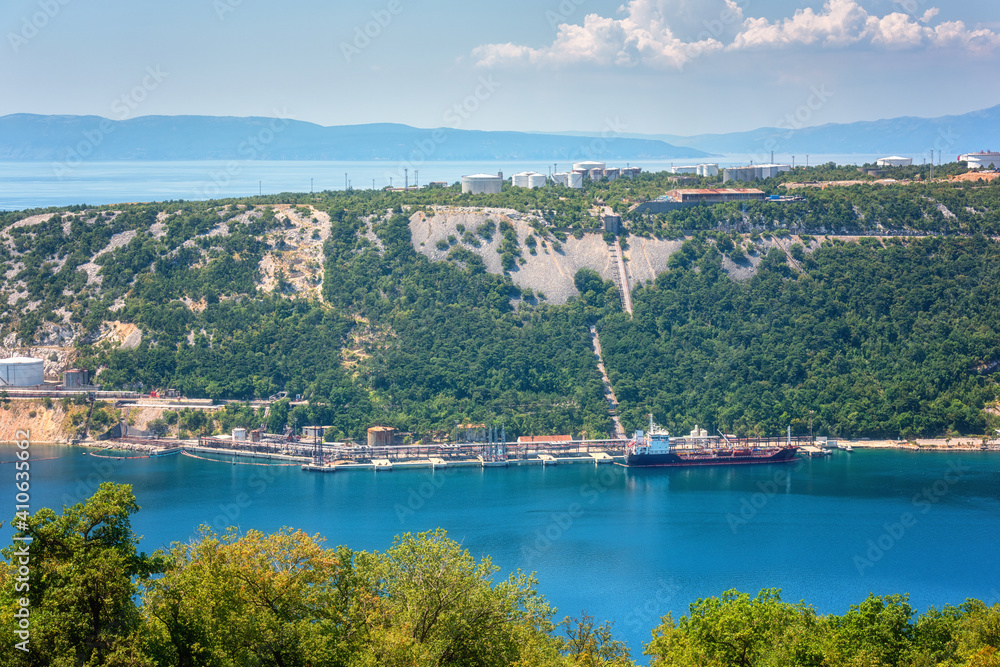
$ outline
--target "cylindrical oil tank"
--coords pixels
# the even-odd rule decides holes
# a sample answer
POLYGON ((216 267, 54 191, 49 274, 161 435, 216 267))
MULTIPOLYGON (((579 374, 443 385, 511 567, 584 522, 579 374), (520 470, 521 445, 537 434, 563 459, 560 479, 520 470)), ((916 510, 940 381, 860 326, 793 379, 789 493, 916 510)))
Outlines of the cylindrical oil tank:
POLYGON ((0 361, 0 387, 29 387, 42 384, 44 380, 44 360, 27 357, 13 357, 0 361))
POLYGON ((560 185, 569 186, 570 174, 566 173, 554 173, 553 176, 553 180, 556 185, 560 185))
POLYGON ((572 166, 574 171, 586 171, 588 172, 594 169, 598 169, 603 170, 607 168, 607 164, 603 162, 591 161, 586 161, 584 162, 576 163, 572 166))
POLYGON ((500 194, 502 187, 502 178, 497 175, 492 175, 478 174, 480 175, 465 176, 462 180, 462 192, 474 194, 500 194))
POLYGON ((247 430, 244 428, 234 428, 232 431, 232 440, 235 442, 245 442, 247 439, 247 430))
POLYGON ((546 185, 547 177, 543 174, 537 173, 533 173, 528 175, 528 187, 533 189, 543 187, 546 185))
POLYGON ((569 181, 569 187, 577 189, 583 189, 583 179, 584 175, 580 172, 574 172, 568 175, 569 181))
POLYGON ((395 428, 389 427, 370 427, 367 432, 368 438, 368 445, 372 447, 379 447, 390 446, 394 443, 395 428))
POLYGON ((512 185, 516 187, 520 187, 525 188, 529 187, 529 182, 530 172, 521 172, 523 173, 518 173, 512 176, 512 185))

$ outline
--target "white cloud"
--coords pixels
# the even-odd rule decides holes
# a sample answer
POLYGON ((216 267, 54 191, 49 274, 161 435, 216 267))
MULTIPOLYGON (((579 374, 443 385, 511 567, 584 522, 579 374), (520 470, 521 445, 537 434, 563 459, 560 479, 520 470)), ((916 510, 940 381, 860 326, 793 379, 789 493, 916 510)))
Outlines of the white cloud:
POLYGON ((727 48, 733 50, 752 48, 775 48, 796 45, 820 45, 828 47, 849 46, 853 44, 868 44, 890 48, 942 47, 964 49, 980 54, 988 53, 1000 45, 1000 35, 986 28, 969 30, 962 21, 945 22, 933 27, 928 25, 939 13, 939 8, 929 8, 918 20, 909 14, 897 12, 880 17, 869 14, 856 0, 827 0, 819 13, 810 8, 796 11, 793 17, 772 23, 760 17, 746 20, 743 30, 727 48))
POLYGON ((928 23, 941 12, 939 8, 929 8, 919 20, 923 23, 928 23))
POLYGON ((474 49, 473 55, 481 67, 512 63, 528 63, 540 65, 563 65, 581 63, 622 66, 646 65, 657 68, 680 68, 693 59, 704 54, 722 50, 725 46, 719 39, 728 25, 739 25, 743 19, 742 11, 734 0, 712 3, 721 8, 717 19, 706 20, 704 31, 691 41, 685 41, 676 36, 668 23, 666 9, 678 3, 667 0, 631 0, 620 9, 626 17, 621 19, 608 18, 593 14, 586 15, 582 26, 568 23, 559 24, 555 41, 547 47, 533 48, 510 43, 484 45, 474 49))
MULTIPOLYGON (((960 20, 931 25, 940 10, 931 7, 919 17, 897 11, 883 16, 872 15, 855 0, 826 0, 821 10, 810 8, 797 10, 792 17, 771 21, 766 18, 745 17, 742 7, 749 6, 746 0, 629 0, 619 10, 624 18, 611 18, 593 14, 585 15, 582 25, 567 22, 558 24, 556 37, 550 45, 537 48, 511 43, 482 45, 472 51, 478 65, 488 67, 507 65, 556 66, 579 64, 626 67, 641 66, 663 69, 680 69, 699 56, 711 53, 752 49, 776 49, 809 46, 836 48, 865 45, 888 49, 943 48, 965 50, 978 55, 987 55, 1000 46, 1000 34, 984 27, 970 29, 960 20), (687 29, 688 40, 680 38, 674 26, 683 23, 687 29)), ((906 9, 913 2, 897 0, 906 9)))
POLYGON ((800 43, 809 45, 819 43, 826 46, 845 46, 859 41, 859 33, 864 31, 869 14, 853 0, 829 0, 821 13, 809 8, 797 10, 792 18, 779 21, 772 24, 766 18, 750 18, 745 22, 744 29, 729 47, 735 49, 764 46, 783 46, 800 43))
POLYGON ((881 18, 869 17, 866 26, 873 44, 885 46, 889 48, 912 48, 920 46, 925 37, 924 28, 912 20, 908 15, 900 13, 894 13, 881 18))

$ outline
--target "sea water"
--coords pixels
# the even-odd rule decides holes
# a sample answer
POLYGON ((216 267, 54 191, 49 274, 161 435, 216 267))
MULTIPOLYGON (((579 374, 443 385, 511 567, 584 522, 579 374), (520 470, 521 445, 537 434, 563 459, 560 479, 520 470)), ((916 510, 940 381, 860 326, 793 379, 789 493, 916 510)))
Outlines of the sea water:
MULTIPOLYGON (((507 176, 526 170, 547 174, 555 168, 566 170, 572 166, 568 163, 529 161, 430 161, 419 163, 395 161, 341 162, 319 161, 271 161, 229 160, 225 161, 132 161, 98 162, 84 161, 70 165, 46 161, 0 162, 0 211, 84 204, 93 205, 174 200, 197 200, 264 195, 279 193, 353 189, 381 189, 387 186, 424 185, 430 182, 456 183, 469 174, 502 172, 507 176)), ((732 155, 698 159, 630 161, 608 160, 610 166, 635 166, 655 172, 668 170, 672 165, 712 162, 724 167, 750 164, 751 160, 759 162, 760 156, 732 155)), ((864 164, 875 160, 875 155, 816 155, 811 163, 864 164)))
MULTIPOLYGON (((398 534, 443 528, 476 558, 491 556, 503 575, 519 570, 537 573, 539 589, 558 610, 557 618, 585 613, 614 622, 614 632, 639 653, 663 614, 685 614, 691 601, 735 589, 753 594, 764 588, 780 588, 785 601, 805 600, 821 613, 843 613, 870 594, 908 593, 916 609, 959 603, 970 597, 1000 603, 1000 455, 993 453, 919 453, 887 450, 846 452, 790 464, 632 471, 619 466, 579 464, 548 467, 311 473, 294 466, 261 466, 183 457, 100 459, 72 447, 32 446, 31 506, 60 508, 88 497, 102 481, 132 484, 141 509, 132 520, 143 550, 151 551, 196 537, 199 525, 271 532, 287 526, 323 535, 329 546, 344 544, 358 550, 385 550, 398 534)), ((4 519, 13 514, 14 465, 0 464, 0 486, 9 508, 0 507, 4 519)), ((0 446, 0 460, 13 461, 14 448, 0 446)), ((0 540, 6 544, 11 533, 5 525, 0 540)))

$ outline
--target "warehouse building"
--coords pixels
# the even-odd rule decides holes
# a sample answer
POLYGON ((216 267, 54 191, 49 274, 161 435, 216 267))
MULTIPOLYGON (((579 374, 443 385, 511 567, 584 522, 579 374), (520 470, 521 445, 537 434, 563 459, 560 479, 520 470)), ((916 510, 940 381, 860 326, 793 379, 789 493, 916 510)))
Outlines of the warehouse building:
POLYGON ((763 201, 767 195, 760 189, 748 189, 726 188, 720 189, 714 188, 712 189, 677 189, 669 192, 664 196, 666 200, 682 203, 714 204, 735 201, 763 201))
POLYGON ((638 205, 634 210, 639 213, 656 214, 669 212, 701 205, 710 205, 735 201, 762 201, 767 198, 766 194, 758 189, 742 189, 727 188, 723 189, 676 189, 655 200, 638 205))
POLYGON ((968 168, 973 169, 996 169, 1000 168, 1000 153, 991 151, 981 151, 983 152, 973 153, 958 156, 958 161, 964 161, 968 163, 968 168))

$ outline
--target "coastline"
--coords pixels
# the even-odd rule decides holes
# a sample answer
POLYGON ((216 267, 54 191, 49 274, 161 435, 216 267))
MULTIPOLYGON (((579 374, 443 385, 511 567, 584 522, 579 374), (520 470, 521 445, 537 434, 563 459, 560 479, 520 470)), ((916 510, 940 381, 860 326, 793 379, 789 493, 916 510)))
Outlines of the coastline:
POLYGON ((973 438, 969 436, 951 438, 919 438, 907 441, 879 440, 838 440, 839 443, 848 444, 853 448, 860 449, 893 449, 914 451, 980 452, 987 451, 1000 452, 1000 438, 996 437, 985 441, 985 446, 982 438, 973 438))

